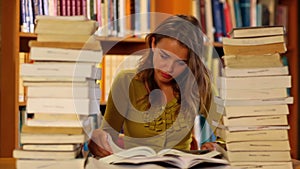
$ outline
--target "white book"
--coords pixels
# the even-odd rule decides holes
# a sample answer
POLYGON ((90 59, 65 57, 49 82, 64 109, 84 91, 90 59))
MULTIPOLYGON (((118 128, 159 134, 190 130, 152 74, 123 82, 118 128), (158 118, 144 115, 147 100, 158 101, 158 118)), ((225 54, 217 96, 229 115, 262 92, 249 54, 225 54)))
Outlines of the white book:
POLYGON ((286 151, 291 149, 290 146, 289 141, 287 140, 275 140, 269 141, 271 140, 265 141, 258 141, 254 140, 252 141, 241 141, 226 143, 226 147, 228 151, 286 151))
POLYGON ((247 117, 251 116, 268 115, 281 115, 279 114, 285 115, 289 114, 289 112, 288 105, 286 104, 273 105, 269 105, 243 106, 224 106, 216 104, 216 111, 221 114, 222 114, 228 118, 235 117, 242 117, 247 116, 247 117))
POLYGON ((87 50, 81 49, 83 50, 69 49, 56 48, 48 47, 36 47, 32 46, 30 50, 30 58, 31 60, 40 61, 64 61, 83 62, 89 62, 98 63, 102 61, 103 54, 102 51, 87 50))
POLYGON ((84 81, 77 81, 79 82, 73 81, 47 81, 43 82, 37 81, 24 81, 23 84, 24 86, 31 87, 42 87, 46 86, 51 87, 73 87, 71 86, 80 87, 85 87, 94 88, 99 87, 99 84, 96 83, 95 79, 87 79, 84 81))
POLYGON ((19 169, 42 169, 40 168, 47 169, 83 169, 84 167, 85 158, 75 158, 77 159, 63 160, 53 160, 29 159, 17 159, 16 162, 16 167, 19 169))
POLYGON ((215 103, 222 106, 249 106, 266 105, 270 105, 287 104, 292 104, 293 102, 293 98, 294 97, 273 98, 275 99, 261 99, 243 100, 229 100, 223 99, 217 96, 214 99, 215 103))
POLYGON ((263 141, 282 140, 287 140, 289 139, 288 134, 288 130, 284 129, 272 130, 263 130, 263 129, 248 131, 229 131, 225 129, 220 128, 216 128, 215 135, 223 139, 226 143, 242 141, 252 141, 254 140, 259 141, 263 141))
POLYGON ((211 123, 211 125, 222 129, 225 130, 232 132, 237 131, 248 131, 271 130, 287 130, 291 128, 287 125, 263 125, 247 126, 226 126, 221 123, 222 122, 212 120, 211 123))
POLYGON ((77 83, 78 82, 83 83, 87 81, 94 80, 95 82, 95 79, 91 79, 84 77, 77 77, 63 76, 57 77, 59 76, 54 77, 56 76, 49 77, 51 76, 23 76, 22 78, 24 82, 43 82, 41 83, 47 82, 45 83, 52 82, 50 83, 57 82, 64 83, 69 82, 73 82, 77 83))
POLYGON ((222 117, 222 121, 224 126, 229 127, 234 126, 238 127, 249 126, 261 126, 265 125, 274 126, 284 125, 288 125, 288 122, 287 115, 271 115, 267 116, 258 116, 244 117, 240 117, 228 118, 225 116, 222 117))
POLYGON ((38 77, 42 76, 49 77, 75 77, 73 78, 79 77, 83 77, 93 79, 100 79, 101 77, 101 69, 97 68, 95 64, 88 63, 64 62, 35 62, 34 64, 30 64, 26 63, 21 65, 21 69, 20 73, 22 77, 26 76, 33 77, 37 76, 38 77))
POLYGON ((73 151, 79 148, 80 148, 81 144, 25 144, 22 146, 23 150, 27 150, 40 151, 73 151))
POLYGON ((229 160, 227 161, 234 162, 248 162, 246 161, 253 162, 261 162, 284 161, 288 162, 292 160, 291 159, 290 151, 257 151, 253 152, 249 151, 227 151, 225 156, 228 158, 224 157, 229 160))
POLYGON ((25 133, 21 133, 20 138, 20 143, 25 144, 76 144, 83 143, 88 139, 86 135, 84 134, 43 134, 37 134, 25 133))
POLYGON ((25 124, 28 126, 37 127, 82 127, 87 131, 85 132, 90 132, 90 131, 92 127, 92 123, 93 117, 85 117, 87 118, 83 118, 74 120, 47 120, 41 119, 43 120, 32 118, 34 119, 29 119, 25 120, 25 124))
POLYGON ((287 92, 287 88, 271 88, 269 89, 219 89, 219 95, 222 99, 235 100, 242 100, 261 99, 266 99, 281 98, 286 97, 288 96, 287 92))
POLYGON ((281 66, 283 67, 278 67, 260 68, 232 68, 226 67, 222 69, 222 76, 228 77, 232 77, 255 76, 265 76, 282 75, 288 75, 289 73, 288 67, 286 66, 281 66))
POLYGON ((236 167, 240 168, 255 169, 259 168, 260 169, 293 169, 293 165, 292 162, 281 162, 274 161, 270 162, 231 162, 230 165, 236 167))
POLYGON ((217 84, 218 88, 225 89, 259 89, 278 88, 290 88, 291 86, 291 76, 265 76, 263 77, 218 77, 217 80, 217 84))
POLYGON ((101 91, 99 87, 100 86, 97 86, 93 88, 86 86, 28 86, 27 89, 27 97, 30 98, 39 98, 37 97, 44 98, 72 98, 76 99, 79 98, 94 99, 99 100, 101 96, 101 91))
POLYGON ((276 35, 274 36, 261 37, 249 38, 232 38, 224 37, 223 40, 223 44, 226 45, 243 46, 260 45, 270 44, 277 43, 283 43, 285 42, 284 35, 276 35))
POLYGON ((17 149, 14 149, 13 152, 13 157, 19 159, 52 159, 54 160, 59 159, 63 160, 62 159, 66 160, 71 159, 75 159, 78 155, 80 151, 80 149, 79 149, 72 151, 33 151, 17 149))
POLYGON ((17 159, 16 162, 16 167, 19 169, 42 169, 40 168, 47 169, 70 169, 68 168, 75 169, 83 169, 85 160, 84 158, 75 158, 77 159, 61 160, 53 160, 29 159, 17 159))
POLYGON ((100 112, 99 108, 100 108, 99 104, 99 100, 81 99, 76 99, 66 98, 68 99, 62 98, 28 98, 27 103, 27 112, 30 113, 61 113, 72 114, 77 113, 75 114, 82 115, 97 114, 100 112))

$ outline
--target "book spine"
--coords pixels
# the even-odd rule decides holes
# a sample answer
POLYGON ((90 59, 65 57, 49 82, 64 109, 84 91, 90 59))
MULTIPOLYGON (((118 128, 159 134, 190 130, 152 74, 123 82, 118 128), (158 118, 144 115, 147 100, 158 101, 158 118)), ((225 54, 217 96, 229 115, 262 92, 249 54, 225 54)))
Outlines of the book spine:
POLYGON ((200 0, 199 4, 200 2, 200 10, 199 8, 200 15, 201 21, 200 19, 201 25, 201 26, 203 33, 204 33, 208 32, 206 30, 206 19, 205 14, 206 16, 205 5, 205 0, 200 0))
POLYGON ((230 12, 230 7, 227 1, 226 2, 225 1, 223 5, 224 7, 224 12, 225 28, 225 34, 224 36, 228 37, 229 35, 229 33, 232 29, 233 28, 232 23, 230 12))
POLYGON ((249 27, 250 25, 250 0, 240 0, 240 4, 241 14, 243 27, 249 27))
POLYGON ((242 27, 243 25, 241 15, 241 11, 240 4, 239 0, 234 0, 234 7, 235 13, 236 23, 236 27, 242 27))
POLYGON ((43 11, 43 15, 49 15, 49 1, 47 0, 43 0, 43 7, 42 5, 43 11))
POLYGON ((215 29, 214 38, 216 42, 222 42, 223 33, 222 18, 223 8, 221 11, 220 4, 219 0, 214 0, 212 1, 213 9, 213 17, 214 25, 215 29))

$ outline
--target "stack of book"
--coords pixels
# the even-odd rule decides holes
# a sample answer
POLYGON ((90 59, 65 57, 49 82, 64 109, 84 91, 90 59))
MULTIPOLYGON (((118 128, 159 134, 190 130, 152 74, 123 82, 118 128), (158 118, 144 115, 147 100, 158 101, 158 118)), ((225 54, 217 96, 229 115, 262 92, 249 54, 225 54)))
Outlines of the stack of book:
MULTIPOLYGON (((99 106, 99 101, 101 94, 99 85, 95 82, 101 78, 101 69, 97 66, 102 58, 102 50, 99 41, 96 41, 93 37, 94 28, 84 24, 79 27, 68 28, 77 22, 76 20, 70 21, 68 20, 54 31, 53 34, 57 31, 59 37, 61 30, 69 29, 70 34, 75 34, 79 29, 89 31, 89 37, 86 42, 70 42, 52 39, 51 41, 39 41, 40 32, 44 32, 48 31, 49 27, 41 28, 40 24, 42 20, 39 20, 37 25, 38 33, 37 31, 38 40, 29 42, 31 63, 22 64, 20 73, 22 77, 24 86, 28 89, 27 93, 26 118, 25 122, 22 126, 20 137, 21 148, 13 150, 13 155, 17 160, 17 168, 39 168, 45 166, 51 166, 53 168, 75 168, 82 169, 84 166, 84 160, 82 157, 82 146, 87 140, 92 130, 95 126, 95 120, 100 113, 99 106)), ((54 23, 57 20, 51 19, 54 23)), ((62 22, 66 20, 58 20, 62 22)))
POLYGON ((287 116, 289 113, 288 104, 293 104, 293 97, 289 97, 288 90, 291 86, 291 77, 289 74, 288 67, 283 65, 281 61, 281 54, 286 53, 286 48, 284 28, 279 26, 274 27, 254 27, 233 29, 231 38, 223 38, 223 44, 224 54, 223 58, 224 64, 221 75, 218 79, 217 84, 219 92, 219 96, 214 98, 217 105, 216 115, 213 121, 213 125, 217 126, 216 131, 217 136, 224 140, 226 149, 225 155, 233 166, 269 169, 280 169, 284 168, 292 169, 288 132, 289 126, 287 116))

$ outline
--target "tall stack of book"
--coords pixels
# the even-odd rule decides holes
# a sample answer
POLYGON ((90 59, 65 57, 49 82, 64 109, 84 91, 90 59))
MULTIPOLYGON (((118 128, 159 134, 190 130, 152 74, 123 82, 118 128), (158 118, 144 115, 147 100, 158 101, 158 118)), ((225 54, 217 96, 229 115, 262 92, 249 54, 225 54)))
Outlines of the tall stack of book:
POLYGON ((224 141, 226 149, 225 156, 230 162, 232 166, 236 166, 249 168, 278 169, 292 169, 288 132, 289 126, 287 116, 289 113, 288 104, 293 104, 293 97, 290 97, 288 91, 291 86, 291 76, 289 75, 288 66, 284 66, 281 61, 281 54, 286 52, 285 34, 284 27, 277 26, 275 27, 254 27, 233 29, 231 38, 224 38, 223 43, 224 57, 223 55, 224 66, 222 73, 217 82, 219 92, 219 96, 214 98, 217 105, 216 115, 212 123, 216 127, 216 135, 224 141))
POLYGON ((16 164, 18 169, 33 168, 40 168, 44 166, 51 168, 76 168, 80 169, 84 168, 84 159, 82 156, 82 146, 87 140, 94 126, 94 121, 99 113, 99 101, 101 94, 99 86, 95 81, 101 78, 101 69, 97 67, 102 58, 102 50, 99 42, 93 38, 94 26, 90 26, 91 21, 66 20, 44 19, 37 22, 37 31, 38 41, 29 41, 30 51, 30 59, 34 62, 31 64, 21 64, 21 74, 24 86, 28 86, 26 112, 27 117, 22 127, 20 138, 21 147, 14 150, 13 155, 17 160, 16 164), (60 38, 56 39, 51 37, 50 41, 40 41, 39 35, 50 31, 53 37, 61 37, 65 33, 71 36, 65 40, 60 38), (79 42, 72 42, 72 36, 76 36, 77 32, 86 32, 84 36, 89 37, 86 41, 79 42), (45 26, 42 30, 41 24, 47 22, 54 24, 57 22, 61 25, 54 30, 47 30, 53 28, 45 26), (71 27, 77 24, 81 26, 75 27, 71 27))

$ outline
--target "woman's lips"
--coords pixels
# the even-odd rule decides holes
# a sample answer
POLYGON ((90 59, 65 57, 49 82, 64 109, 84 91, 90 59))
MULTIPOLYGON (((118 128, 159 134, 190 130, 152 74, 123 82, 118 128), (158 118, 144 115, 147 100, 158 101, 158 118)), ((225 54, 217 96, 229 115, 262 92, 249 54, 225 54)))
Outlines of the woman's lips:
POLYGON ((173 77, 167 73, 161 72, 161 76, 165 78, 165 79, 169 79, 173 77))

